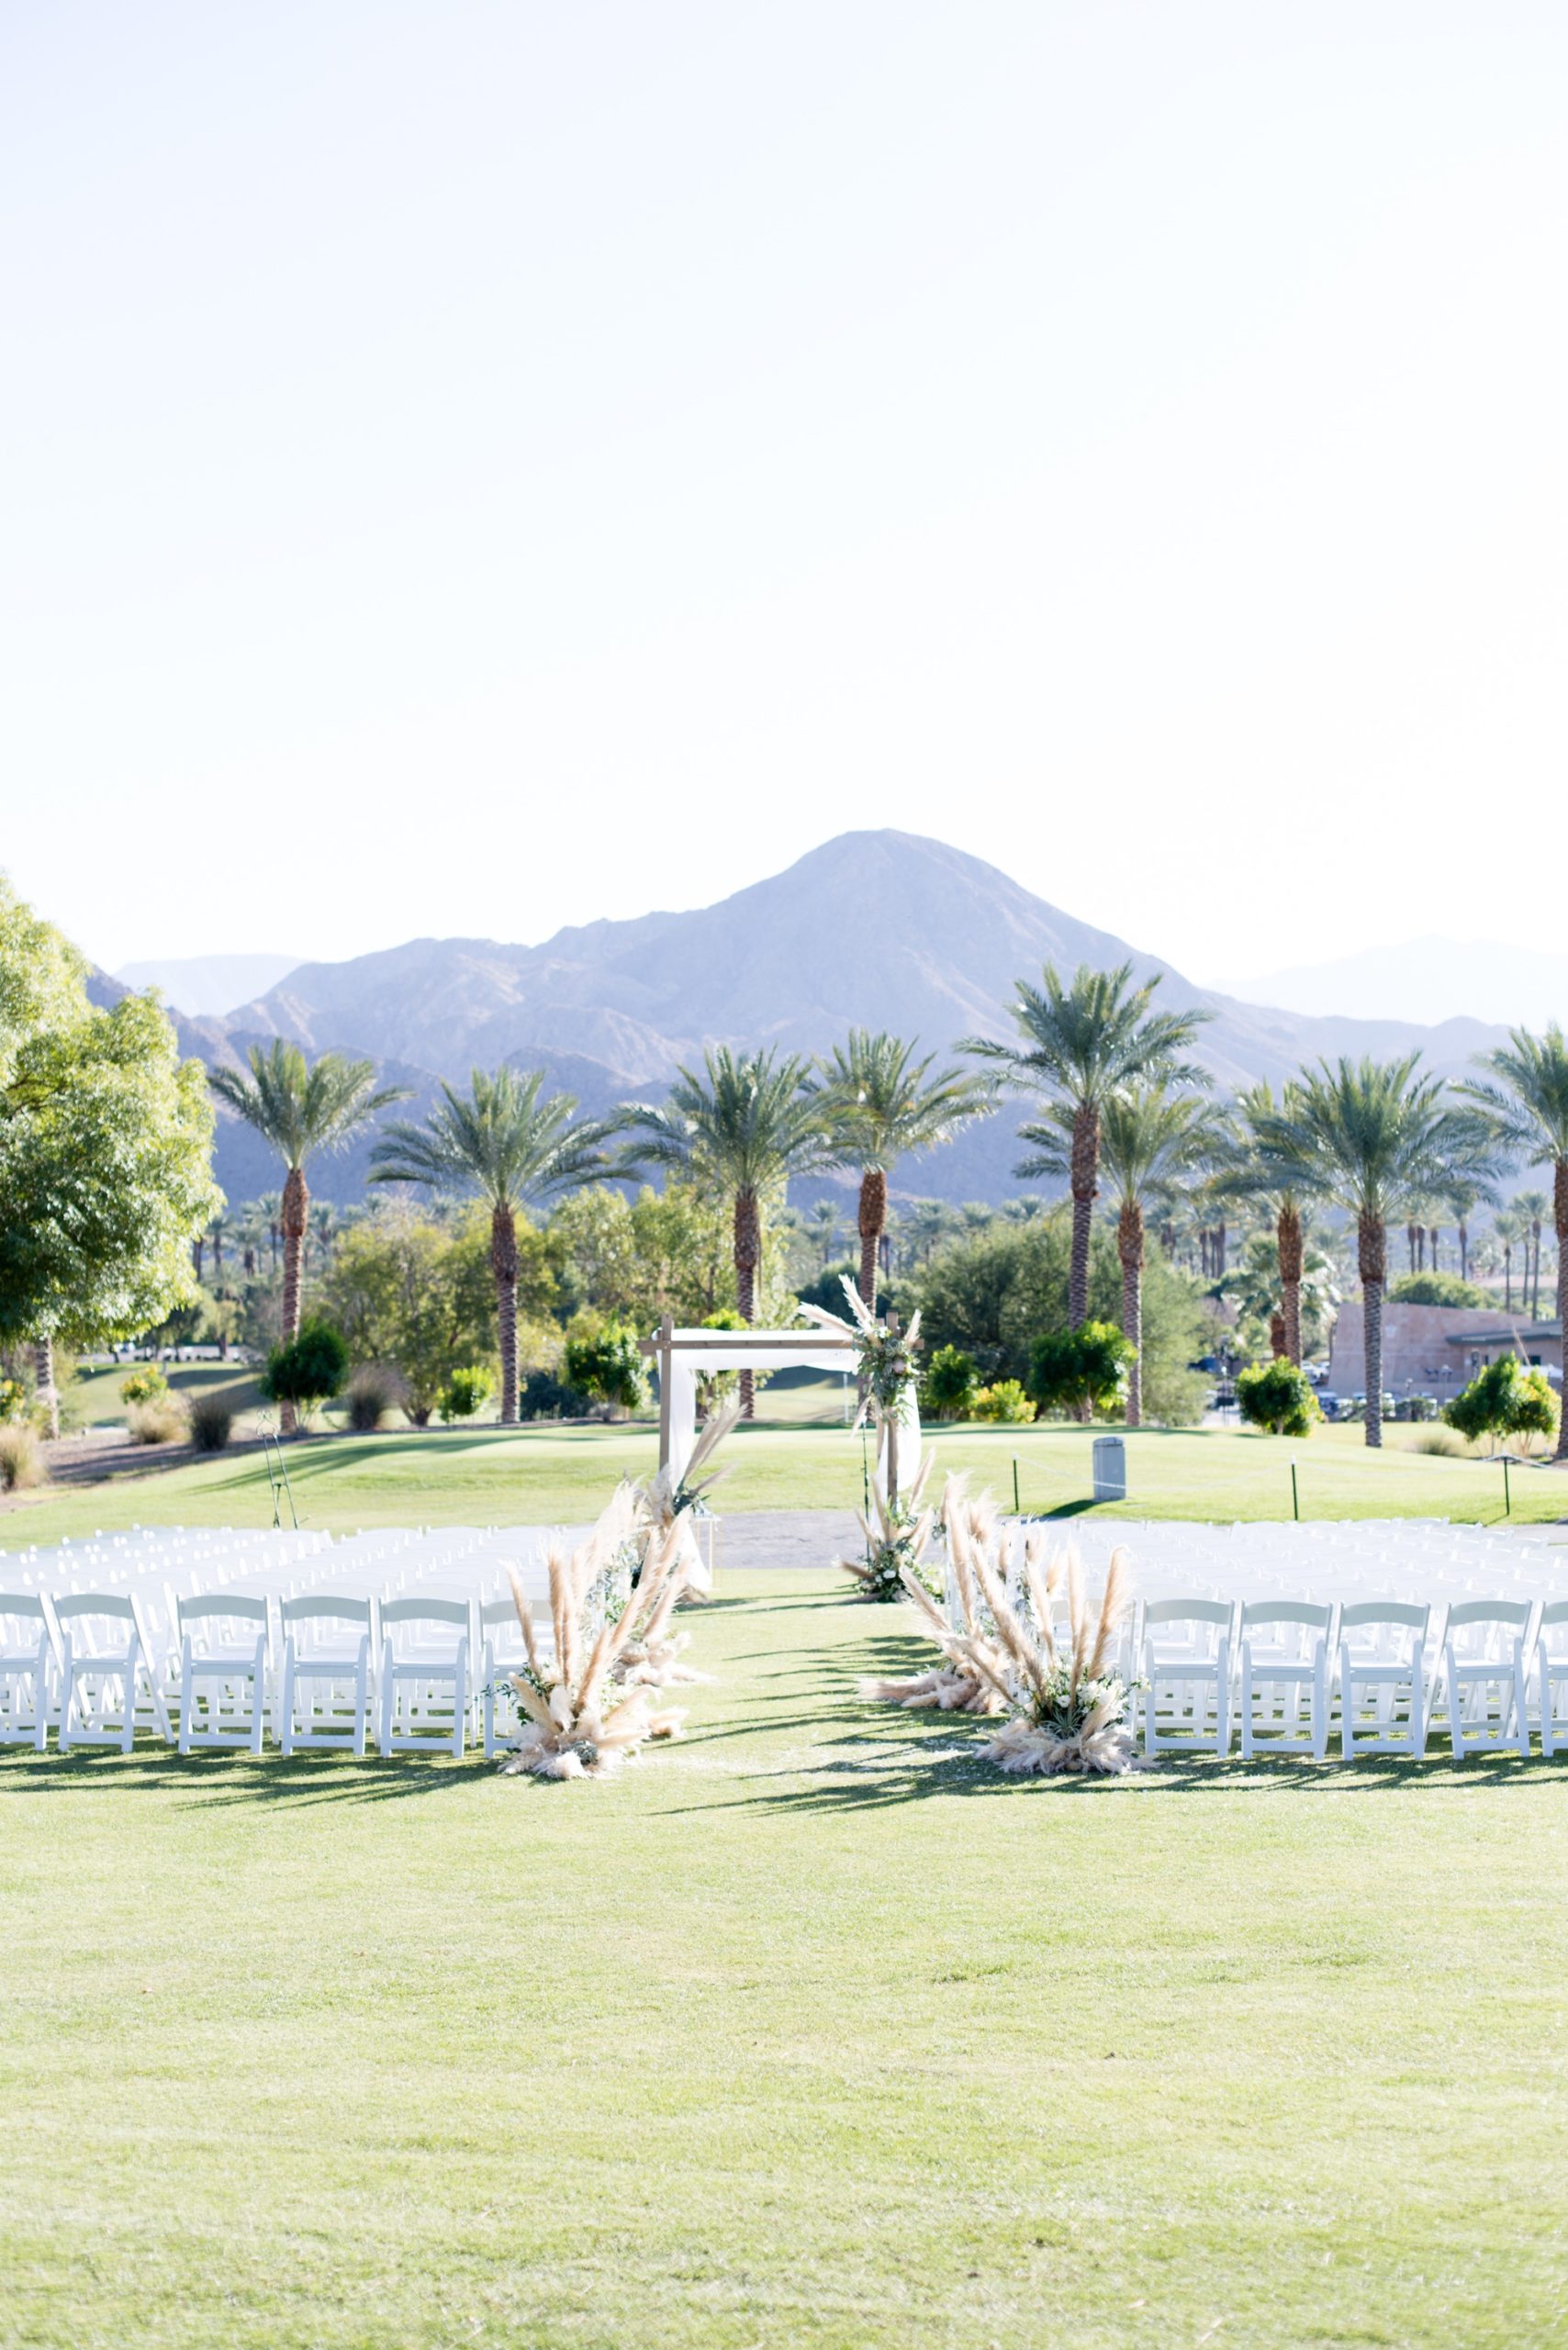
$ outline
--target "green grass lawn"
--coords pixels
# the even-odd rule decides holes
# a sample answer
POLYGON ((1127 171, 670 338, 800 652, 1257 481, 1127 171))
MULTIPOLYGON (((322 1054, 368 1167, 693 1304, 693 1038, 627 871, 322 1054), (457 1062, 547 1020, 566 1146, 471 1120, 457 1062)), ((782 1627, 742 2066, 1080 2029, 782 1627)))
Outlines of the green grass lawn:
MULTIPOLYGON (((595 1514, 619 1474, 641 1475, 656 1465, 656 1431, 646 1422, 613 1427, 534 1424, 514 1432, 487 1427, 395 1431, 364 1438, 337 1435, 289 1444, 288 1470, 302 1523, 338 1531, 385 1525, 575 1521, 595 1514)), ((1298 1445, 1248 1432, 1146 1430, 1128 1438, 1129 1499, 1100 1509, 1105 1516, 1213 1520, 1289 1516, 1292 1506, 1289 1460, 1297 1459, 1301 1512, 1305 1517, 1434 1516, 1493 1522, 1504 1515, 1503 1472, 1484 1460, 1434 1458, 1413 1449, 1417 1428, 1389 1427, 1382 1453, 1368 1452, 1359 1428, 1327 1427, 1298 1445)), ((260 1453, 249 1449, 19 1501, 0 1514, 0 1545, 9 1548, 132 1524, 270 1525, 272 1495, 260 1453)), ((727 1449, 732 1469, 715 1499, 727 1510, 849 1506, 861 1498, 861 1439, 841 1427, 764 1426, 737 1432, 727 1449)), ((1025 1510, 1076 1512, 1092 1509, 1091 1432, 1057 1425, 1025 1429, 941 1428, 927 1432, 941 1471, 964 1468, 1011 1506, 1014 1460, 1025 1510)), ((1518 1469, 1511 1476, 1513 1516, 1523 1522, 1568 1516, 1568 1479, 1550 1469, 1518 1469)))
POLYGON ((695 1658, 719 1677, 692 1694, 692 1736, 611 1784, 502 1782, 480 1762, 95 1754, 1 1755, 0 2345, 224 2345, 224 2350, 425 2350, 457 2344, 709 2350, 778 2344, 1164 2350, 1169 2344, 1521 2350, 1568 2337, 1562 1879, 1568 1858, 1564 1765, 1176 1762, 1115 1785, 1010 1785, 969 1759, 983 1729, 861 1706, 855 1678, 919 1653, 900 1613, 846 1604, 826 1577, 731 1576, 696 1624, 695 1658))

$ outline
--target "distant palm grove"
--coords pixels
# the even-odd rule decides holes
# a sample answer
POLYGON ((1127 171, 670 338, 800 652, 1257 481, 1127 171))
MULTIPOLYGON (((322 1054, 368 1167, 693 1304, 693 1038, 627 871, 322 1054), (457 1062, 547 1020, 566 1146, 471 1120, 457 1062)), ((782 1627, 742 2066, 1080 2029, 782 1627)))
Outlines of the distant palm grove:
POLYGON ((1019 975, 1010 1038, 967 1036, 947 1048, 857 1028, 820 1058, 712 1046, 656 1100, 590 1119, 535 1070, 476 1069, 420 1121, 388 1115, 405 1096, 368 1062, 277 1041, 212 1074, 178 1058, 171 1025, 150 998, 95 1008, 73 949, 0 884, 0 1413, 57 1430, 62 1363, 71 1353, 139 1338, 260 1353, 285 1430, 345 1385, 354 1424, 470 1417, 494 1399, 500 1421, 635 1409, 644 1399, 636 1340, 656 1323, 788 1326, 801 1299, 837 1306, 846 1277, 871 1308, 923 1315, 923 1407, 933 1415, 1025 1421, 1041 1413, 1169 1425, 1199 1416, 1221 1372, 1276 1365, 1265 1424, 1305 1426, 1313 1407, 1301 1367, 1322 1351, 1341 1298, 1358 1290, 1362 1309, 1365 1442, 1383 1441, 1384 1299, 1483 1304, 1540 1314, 1544 1244, 1561 1286, 1568 1233, 1568 1046, 1560 1029, 1521 1030, 1450 1086, 1409 1058, 1316 1063, 1283 1084, 1219 1097, 1194 1051, 1205 1013, 1168 1010, 1129 968, 1019 975), (1019 1197, 958 1209, 920 1195, 910 1163, 983 1117, 1016 1120, 1019 1197), (255 1130, 277 1161, 276 1191, 241 1203, 225 1202, 210 1177, 214 1103, 255 1130), (311 1167, 370 1132, 370 1194, 349 1209, 312 1201, 311 1167), (1506 1190, 1526 1169, 1541 1169, 1541 1190, 1506 1190))

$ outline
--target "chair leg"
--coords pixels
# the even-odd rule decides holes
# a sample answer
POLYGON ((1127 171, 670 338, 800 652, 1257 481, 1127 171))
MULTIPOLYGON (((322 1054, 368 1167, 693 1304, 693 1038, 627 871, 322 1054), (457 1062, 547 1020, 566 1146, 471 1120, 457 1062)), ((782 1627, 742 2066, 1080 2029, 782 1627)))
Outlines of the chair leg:
POLYGON ((1521 1660, 1516 1655, 1513 1675, 1513 1692, 1518 1751, 1522 1759, 1529 1760, 1529 1726, 1525 1673, 1521 1660))
POLYGON ((1461 1698, 1456 1667, 1450 1655, 1447 1672, 1450 1742, 1450 1751, 1454 1759, 1463 1759, 1466 1751, 1461 1708, 1461 1698))
POLYGON ((286 1654, 283 1674, 283 1691, 280 1713, 280 1746, 284 1757, 291 1757, 294 1750, 294 1708, 295 1688, 294 1657, 291 1646, 286 1654))

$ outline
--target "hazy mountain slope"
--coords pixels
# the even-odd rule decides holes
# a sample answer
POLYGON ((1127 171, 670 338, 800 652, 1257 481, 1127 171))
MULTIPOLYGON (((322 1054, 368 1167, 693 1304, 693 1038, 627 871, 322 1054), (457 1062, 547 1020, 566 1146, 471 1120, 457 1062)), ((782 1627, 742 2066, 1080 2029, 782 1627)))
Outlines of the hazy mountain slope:
POLYGON ((1459 942, 1428 935, 1400 944, 1378 943, 1349 957, 1316 965, 1296 966, 1232 986, 1232 991, 1252 1000, 1281 1004, 1308 1015, 1381 1016, 1416 1023, 1444 1022, 1462 1015, 1495 1023, 1542 1027, 1551 1019, 1568 1024, 1568 956, 1518 942, 1459 942))
MULTIPOLYGON (((541 1067, 596 1113, 628 1095, 660 1093, 675 1069, 711 1041, 817 1052, 855 1024, 894 1029, 947 1054, 965 1033, 1011 1034, 1006 1007, 1015 981, 1050 960, 1064 968, 1131 961, 1139 977, 1160 973, 1162 1002, 1212 1012, 1197 1050, 1223 1087, 1264 1075, 1276 1081, 1316 1056, 1425 1050, 1435 1068, 1454 1071, 1501 1032, 1464 1019, 1431 1030, 1408 1022, 1316 1019, 1205 992, 1156 958, 1035 897, 992 866, 935 841, 888 831, 846 834, 710 908, 572 927, 535 947, 475 940, 423 940, 338 964, 308 964, 219 1025, 219 1041, 198 1046, 210 1058, 260 1036, 286 1035, 313 1053, 330 1046, 363 1054, 419 1089, 416 1115, 438 1075, 455 1080, 510 1058, 541 1067)), ((960 1199, 1004 1196, 1013 1191, 1018 1113, 1007 1112, 900 1174, 899 1188, 960 1199)), ((250 1145, 224 1127, 219 1139, 219 1177, 235 1198, 255 1189, 250 1145)), ((359 1192, 368 1143, 313 1179, 327 1196, 348 1197, 359 1192)))
POLYGON ((297 966, 299 957, 269 953, 169 957, 127 964, 114 977, 132 991, 156 986, 172 1004, 189 1016, 221 1016, 274 986, 297 966))

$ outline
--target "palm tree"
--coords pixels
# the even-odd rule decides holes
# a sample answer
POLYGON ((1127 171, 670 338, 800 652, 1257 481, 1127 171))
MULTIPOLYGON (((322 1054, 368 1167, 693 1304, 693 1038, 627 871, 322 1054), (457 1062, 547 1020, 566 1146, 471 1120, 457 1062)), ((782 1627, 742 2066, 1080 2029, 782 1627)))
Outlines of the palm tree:
POLYGON ((1545 1192, 1535 1190, 1517 1192, 1512 1203, 1515 1212, 1525 1221, 1527 1245, 1529 1252, 1527 1272, 1529 1294, 1521 1300, 1532 1321, 1539 1318, 1540 1252, 1543 1221, 1550 1214, 1551 1203, 1545 1192))
MULTIPOLYGON (((1182 1180, 1216 1147, 1219 1115, 1212 1102, 1194 1093, 1172 1093, 1159 1084, 1129 1087, 1108 1095, 1101 1108, 1100 1155, 1118 1205, 1117 1239, 1122 1272, 1122 1328, 1135 1350, 1141 1347, 1141 1291, 1145 1255, 1145 1210, 1162 1206, 1177 1193, 1182 1180)), ((1064 1102, 1056 1105, 1047 1122, 1021 1126, 1020 1137, 1040 1147, 1014 1170, 1023 1179, 1070 1175, 1075 1141, 1073 1111, 1064 1102)), ((1129 1429, 1141 1425, 1141 1365, 1136 1350, 1128 1377, 1126 1416, 1129 1429)))
POLYGON ((1285 1354, 1299 1369, 1303 1359, 1301 1297, 1304 1260, 1304 1227, 1301 1194, 1288 1172, 1269 1162, 1260 1150, 1259 1138, 1265 1124, 1289 1106, 1294 1090, 1288 1082, 1278 1103, 1266 1080, 1237 1093, 1228 1148, 1225 1151, 1211 1187, 1211 1195, 1218 1200, 1247 1198, 1273 1213, 1285 1354))
POLYGON ((1355 1218, 1363 1299, 1367 1445, 1381 1447, 1383 1378, 1382 1309, 1387 1274, 1386 1237, 1388 1221, 1404 1216, 1411 1201, 1446 1188, 1457 1169, 1483 1187, 1491 1172, 1491 1157, 1480 1121, 1446 1101, 1439 1078, 1418 1075, 1418 1053, 1393 1062, 1322 1062, 1286 1089, 1279 1110, 1257 1119, 1253 1131, 1263 1168, 1302 1194, 1322 1198, 1355 1218))
POLYGON ((503 1063, 492 1076, 474 1068, 466 1095, 442 1081, 440 1101, 422 1125, 394 1121, 373 1154, 370 1181, 426 1185, 439 1192, 477 1192, 491 1211, 490 1264, 496 1289, 501 1380, 500 1416, 502 1426, 516 1426, 519 1416, 517 1289, 519 1264, 516 1221, 519 1209, 572 1190, 609 1170, 604 1146, 615 1129, 610 1122, 576 1118, 577 1100, 563 1093, 540 1100, 543 1071, 521 1072, 503 1063))
POLYGON ((1457 1242, 1461 1259, 1460 1274, 1462 1281, 1470 1280, 1470 1242, 1468 1219, 1482 1197, 1479 1188, 1463 1178, 1450 1181, 1439 1195, 1455 1218, 1457 1242))
MULTIPOLYGON (((777 1060, 772 1049, 736 1056, 726 1046, 708 1048, 702 1075, 681 1067, 663 1105, 628 1104, 619 1123, 638 1136, 626 1146, 621 1163, 627 1173, 651 1163, 684 1174, 710 1193, 722 1192, 732 1202, 733 1244, 738 1309, 748 1325, 756 1320, 756 1281, 761 1260, 763 1201, 793 1176, 823 1166, 827 1156, 818 1098, 807 1091, 810 1065, 799 1055, 777 1060)), ((742 1413, 749 1421, 755 1415, 755 1382, 749 1370, 740 1374, 742 1413)))
POLYGON ((1054 966, 1046 965, 1040 990, 1020 979, 1013 1012, 1023 1043, 1017 1046, 982 1038, 968 1038, 961 1048, 996 1063, 1002 1085, 1059 1102, 1071 1115, 1072 1130, 1069 1173, 1073 1206, 1069 1318, 1074 1330, 1087 1318, 1091 1222, 1097 1191, 1102 1113, 1111 1094, 1136 1083, 1207 1087, 1208 1074, 1182 1058, 1208 1012, 1151 1013, 1149 1008, 1159 974, 1139 987, 1132 987, 1130 961, 1107 973, 1081 966, 1065 987, 1054 966))
MULTIPOLYGON (((282 1158, 286 1171, 279 1212, 284 1257, 281 1338, 287 1345, 297 1334, 301 1317, 305 1236, 310 1202, 305 1166, 313 1155, 342 1150, 368 1119, 409 1092, 405 1087, 376 1087, 374 1063, 368 1059, 352 1060, 329 1050, 309 1066, 298 1046, 276 1037, 268 1048, 253 1044, 248 1053, 250 1078, 230 1068, 211 1069, 208 1081, 220 1101, 262 1136, 282 1158)), ((296 1427, 295 1408, 286 1401, 280 1411, 285 1432, 296 1427)))
POLYGON ((860 1170, 857 1217, 860 1246, 859 1292, 868 1311, 875 1313, 879 1249, 888 1221, 888 1172, 901 1157, 947 1142, 961 1126, 990 1111, 994 1100, 994 1087, 954 1067, 934 1072, 935 1055, 916 1061, 913 1044, 893 1035, 854 1028, 846 1042, 819 1061, 820 1079, 809 1080, 807 1090, 818 1104, 832 1164, 860 1170))
POLYGON ((1518 1214, 1515 1208, 1510 1207, 1496 1214, 1494 1218, 1495 1238, 1501 1244, 1505 1281, 1505 1314, 1512 1314, 1512 1275, 1514 1250, 1522 1242, 1528 1251, 1529 1220, 1518 1214))
POLYGON ((804 1220, 804 1230, 819 1248, 821 1269, 825 1271, 832 1259, 840 1229, 841 1213, 837 1205, 830 1200, 820 1200, 808 1211, 804 1220))

